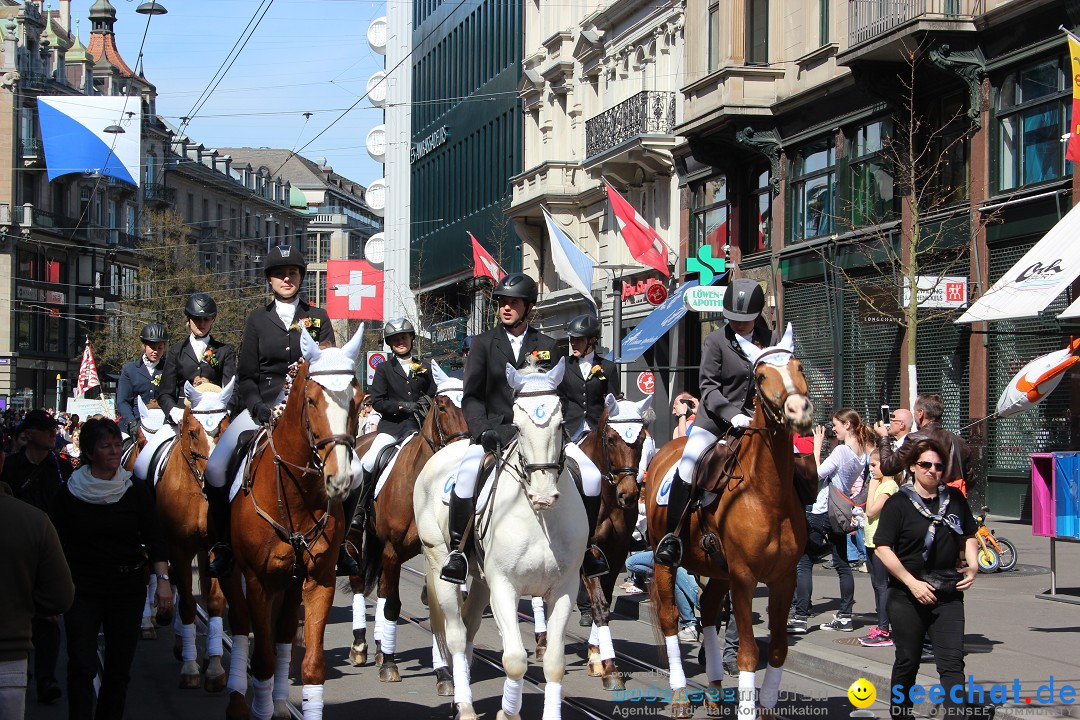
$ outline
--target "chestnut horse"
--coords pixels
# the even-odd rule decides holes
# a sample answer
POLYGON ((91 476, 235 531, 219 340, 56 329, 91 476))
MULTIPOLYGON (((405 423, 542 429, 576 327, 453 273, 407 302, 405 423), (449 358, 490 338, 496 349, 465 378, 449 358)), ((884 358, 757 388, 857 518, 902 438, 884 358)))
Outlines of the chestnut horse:
MULTIPOLYGON (((780 345, 762 350, 742 341, 739 345, 753 367, 754 417, 738 444, 732 477, 724 483, 720 475, 722 469, 711 466, 699 469, 705 489, 716 489, 716 497, 690 516, 681 566, 709 580, 701 599, 702 625, 714 629, 724 595, 730 590, 739 634, 739 715, 753 717, 755 710, 755 673, 759 657, 751 617, 751 603, 758 582, 764 583, 769 590, 768 610, 770 637, 767 668, 761 691, 761 706, 775 707, 788 644, 786 623, 795 587, 797 563, 804 551, 807 536, 804 509, 795 485, 792 429, 803 432, 812 424, 812 411, 801 363, 793 358, 794 346, 790 324, 780 345), (715 541, 715 554, 707 553, 702 541, 715 541)), ((665 639, 673 698, 672 717, 690 718, 693 711, 687 698, 678 640, 678 612, 674 602, 675 569, 655 564, 652 608, 665 639)), ((671 482, 668 473, 679 460, 686 440, 681 439, 666 444, 651 463, 646 493, 649 536, 654 544, 666 533, 667 507, 656 504, 660 487, 671 482)), ((715 630, 704 632, 708 680, 717 688, 723 676, 721 642, 715 630)))
POLYGON ((238 597, 236 572, 224 587, 230 603, 230 622, 234 640, 230 672, 228 718, 246 717, 247 630, 253 630, 251 672, 254 689, 250 715, 257 720, 267 720, 271 715, 287 717, 288 673, 301 599, 304 613, 303 714, 307 720, 322 718, 325 673, 324 630, 334 596, 336 562, 345 531, 341 501, 350 490, 353 453, 362 394, 354 374, 363 334, 363 326, 344 347, 321 350, 307 332, 300 332, 303 358, 297 365, 283 412, 269 432, 256 436, 240 493, 231 504, 231 537, 237 565, 246 583, 245 598, 238 597))
POLYGON ((203 472, 216 440, 228 425, 227 408, 236 382, 233 378, 224 389, 209 383, 200 384, 197 388, 185 382, 185 394, 190 404, 184 410, 174 445, 165 463, 156 486, 156 507, 161 527, 169 548, 171 577, 176 593, 180 624, 174 640, 176 654, 182 662, 180 685, 181 689, 195 689, 202 684, 209 693, 225 689, 226 674, 221 661, 225 599, 218 581, 207 574, 207 553, 209 546, 207 503, 203 493, 203 472), (206 640, 206 658, 205 681, 200 676, 195 640, 196 603, 194 598, 192 564, 194 557, 198 560, 201 591, 209 616, 206 640))
MULTIPOLYGON (((413 493, 416 480, 422 468, 435 453, 449 444, 470 437, 463 413, 450 397, 441 393, 442 387, 440 382, 440 393, 436 395, 419 433, 402 447, 392 470, 374 503, 374 513, 368 513, 363 531, 350 529, 349 541, 362 549, 359 560, 362 570, 361 576, 349 578, 354 593, 360 596, 359 607, 354 603, 354 612, 364 616, 362 596, 371 591, 374 578, 378 576, 378 598, 376 622, 382 621, 381 637, 377 639, 376 663, 379 667, 379 677, 382 682, 400 682, 401 678, 395 659, 396 643, 396 625, 401 609, 399 586, 401 565, 420 554, 421 546, 413 509, 413 493)), ((355 623, 350 658, 356 666, 367 662, 366 626, 355 623)), ((452 694, 451 672, 444 666, 435 668, 441 694, 452 694)))

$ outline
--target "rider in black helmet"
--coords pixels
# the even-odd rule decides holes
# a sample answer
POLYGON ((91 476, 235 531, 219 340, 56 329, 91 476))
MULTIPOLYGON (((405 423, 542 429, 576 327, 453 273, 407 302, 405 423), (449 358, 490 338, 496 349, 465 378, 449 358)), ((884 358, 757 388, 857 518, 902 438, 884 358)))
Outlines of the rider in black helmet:
POLYGON ((163 367, 162 359, 165 353, 168 336, 165 326, 158 322, 151 322, 144 326, 140 334, 140 339, 143 345, 143 354, 137 359, 124 365, 118 382, 116 399, 117 409, 121 419, 121 428, 134 436, 138 430, 139 420, 136 398, 141 396, 145 404, 157 398, 160 386, 163 367))
POLYGON ((751 424, 754 412, 751 363, 740 348, 737 335, 761 347, 768 347, 772 340, 772 332, 758 321, 765 305, 764 293, 759 283, 751 279, 741 278, 731 282, 724 295, 723 314, 728 323, 722 328, 714 331, 705 338, 700 369, 700 398, 697 415, 672 482, 667 518, 668 533, 658 542, 654 557, 655 562, 670 566, 677 565, 681 559, 682 549, 680 518, 689 499, 689 487, 696 464, 708 449, 715 445, 721 456, 716 460, 722 468, 731 452, 727 445, 718 441, 726 435, 739 433, 751 424))

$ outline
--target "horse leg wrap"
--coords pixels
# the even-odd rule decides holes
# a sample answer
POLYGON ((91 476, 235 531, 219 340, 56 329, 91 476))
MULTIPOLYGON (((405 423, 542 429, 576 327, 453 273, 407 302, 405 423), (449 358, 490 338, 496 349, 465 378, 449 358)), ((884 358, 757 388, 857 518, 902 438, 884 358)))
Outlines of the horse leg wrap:
POLYGON ((223 618, 219 617, 211 617, 208 622, 206 641, 207 653, 207 657, 220 657, 223 653, 223 618))
POLYGON ((545 695, 543 715, 543 720, 561 720, 562 694, 562 682, 548 681, 545 685, 545 695))
POLYGON ((724 678, 723 659, 723 645, 715 627, 703 627, 703 643, 705 652, 707 677, 710 683, 720 681, 724 678))
POLYGON ((514 716, 520 714, 522 694, 523 679, 513 680, 507 677, 504 682, 502 701, 502 709, 504 714, 508 716, 514 716))
POLYGON ((246 695, 248 687, 248 663, 249 637, 245 635, 232 635, 232 648, 230 657, 229 674, 227 685, 229 691, 246 695))
POLYGON ((384 619, 382 634, 381 649, 385 655, 392 655, 396 649, 396 636, 397 620, 384 619))
POLYGON ((470 675, 468 663, 465 653, 453 653, 452 658, 453 668, 454 690, 455 694, 454 699, 455 704, 467 703, 472 704, 473 700, 470 682, 470 675))
POLYGON ((383 628, 385 622, 384 615, 384 610, 386 602, 386 598, 380 597, 377 598, 375 614, 375 624, 374 637, 376 642, 380 642, 382 638, 383 628))
POLYGON ((739 676, 739 691, 738 716, 741 717, 753 718, 755 711, 756 677, 754 671, 740 671, 739 676))
POLYGON ((762 707, 771 709, 776 706, 778 699, 778 693, 783 671, 782 667, 774 667, 770 664, 768 664, 765 672, 760 694, 760 703, 762 707))
POLYGON ((182 663, 194 662, 197 658, 196 641, 196 628, 194 623, 182 625, 181 632, 182 649, 181 654, 182 663))
POLYGON ((367 627, 366 606, 365 597, 358 593, 353 595, 352 602, 352 627, 353 631, 362 630, 366 631, 367 627))
POLYGON ((287 701, 289 696, 289 671, 291 662, 292 648, 292 643, 276 643, 275 647, 276 659, 273 692, 273 701, 287 701))
POLYGON ((542 633, 547 631, 545 606, 543 597, 534 597, 531 599, 534 619, 534 633, 542 633))
POLYGON ((256 720, 270 720, 273 713, 273 707, 272 692, 273 678, 261 680, 252 677, 253 696, 250 710, 252 718, 256 720))
POLYGON ((680 690, 686 686, 686 679, 683 668, 681 658, 681 649, 677 635, 665 636, 665 644, 668 658, 669 670, 669 683, 672 690, 676 691, 680 690))
POLYGON ((598 634, 601 660, 607 660, 614 659, 615 655, 610 628, 606 625, 598 628, 598 634))
POLYGON ((321 720, 323 715, 324 697, 324 685, 304 685, 302 692, 302 710, 304 720, 321 720))
POLYGON ((150 577, 143 609, 143 618, 147 618, 151 617, 153 613, 152 608, 152 604, 156 594, 157 578, 155 574, 151 574, 150 577))
POLYGON ((594 622, 591 627, 590 635, 587 643, 591 646, 600 646, 600 635, 598 626, 594 622))
POLYGON ((437 640, 432 633, 432 661, 433 669, 438 670, 442 668, 446 668, 448 665, 440 650, 437 640))

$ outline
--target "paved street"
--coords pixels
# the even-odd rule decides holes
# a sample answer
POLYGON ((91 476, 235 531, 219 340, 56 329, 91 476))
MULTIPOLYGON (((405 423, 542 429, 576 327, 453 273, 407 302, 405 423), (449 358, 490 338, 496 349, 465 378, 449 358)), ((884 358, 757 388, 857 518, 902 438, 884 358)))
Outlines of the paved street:
MULTIPOLYGON (((1080 666, 1075 649, 1077 606, 1034 598, 1049 586, 1049 542, 1042 538, 1032 538, 1027 524, 997 522, 990 525, 1017 544, 1021 564, 1016 572, 981 576, 967 600, 967 671, 982 684, 1021 682, 1021 700, 1054 677, 1054 684, 1080 686, 1080 666)), ((427 609, 419 603, 420 576, 406 571, 403 575, 404 614, 416 620, 399 626, 398 639, 402 683, 381 684, 372 666, 356 668, 347 665, 347 646, 351 636, 350 597, 339 591, 327 636, 329 675, 326 692, 326 718, 356 718, 358 711, 372 717, 445 718, 450 713, 448 699, 436 697, 430 666, 430 637, 426 632, 427 609)), ((886 717, 885 692, 893 650, 863 648, 856 643, 857 632, 849 635, 816 631, 792 640, 779 717, 848 717, 853 708, 846 697, 846 687, 860 676, 876 684, 879 700, 872 709, 877 717, 886 717)), ((176 688, 178 665, 171 655, 172 631, 162 628, 156 640, 143 642, 135 665, 127 716, 132 720, 221 716, 225 698, 198 691, 182 691, 176 688)), ((666 673, 653 667, 658 660, 646 595, 616 595, 613 627, 620 668, 630 677, 626 687, 646 694, 652 686, 667 688, 666 673)), ((619 700, 584 672, 583 638, 574 614, 565 685, 564 718, 653 716, 666 713, 663 703, 619 700)), ((478 713, 490 719, 499 708, 502 673, 482 661, 474 666, 474 693, 478 713)), ((815 571, 815 607, 819 622, 828 620, 838 601, 834 572, 815 571)), ((1059 589, 1080 589, 1080 546, 1058 544, 1059 589)), ((873 621, 869 577, 856 574, 856 623, 868 627, 873 621)), ((1010 705, 999 711, 998 718, 1058 717, 1067 709, 1010 705)), ((497 661, 498 636, 492 620, 486 619, 477 647, 483 657, 497 661)), ((540 718, 543 694, 535 684, 525 684, 524 718, 540 718)), ((63 701, 48 709, 35 705, 31 697, 27 716, 34 720, 50 720, 67 717, 63 701)), ((690 680, 704 680, 697 662, 697 645, 684 645, 686 668, 690 680)), ((755 602, 758 638, 763 637, 764 591, 755 602)), ((299 706, 300 688, 294 664, 292 701, 299 706)), ((925 668, 919 681, 928 686, 936 681, 931 668, 925 668)), ((528 647, 532 648, 530 621, 520 624, 528 647)), ((541 668, 531 667, 528 678, 542 683, 541 668)))

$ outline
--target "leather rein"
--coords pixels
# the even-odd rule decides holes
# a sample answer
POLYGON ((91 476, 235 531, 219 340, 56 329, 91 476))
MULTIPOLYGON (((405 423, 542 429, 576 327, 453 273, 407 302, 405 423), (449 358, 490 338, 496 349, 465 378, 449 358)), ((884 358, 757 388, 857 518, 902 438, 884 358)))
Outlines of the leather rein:
POLYGON ((429 411, 435 413, 433 421, 434 427, 439 439, 438 444, 431 438, 421 430, 421 435, 434 454, 456 440, 470 438, 471 434, 467 431, 461 431, 447 435, 440 422, 440 412, 447 412, 435 401, 429 411))

